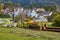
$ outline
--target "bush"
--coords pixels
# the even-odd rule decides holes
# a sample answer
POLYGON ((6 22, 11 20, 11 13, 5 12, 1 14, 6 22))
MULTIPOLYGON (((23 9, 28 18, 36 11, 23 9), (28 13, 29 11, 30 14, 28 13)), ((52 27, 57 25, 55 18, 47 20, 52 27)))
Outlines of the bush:
POLYGON ((0 18, 9 18, 11 17, 7 14, 3 15, 5 14, 0 14, 0 18))
POLYGON ((17 27, 22 28, 28 28, 30 26, 26 24, 22 21, 23 22, 19 22, 19 25, 18 23, 17 27))

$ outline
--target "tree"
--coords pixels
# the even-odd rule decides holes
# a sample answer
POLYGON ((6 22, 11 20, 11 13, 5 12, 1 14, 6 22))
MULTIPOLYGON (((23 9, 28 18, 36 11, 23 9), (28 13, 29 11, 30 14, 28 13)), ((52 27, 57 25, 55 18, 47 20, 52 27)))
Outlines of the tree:
POLYGON ((53 26, 58 26, 59 28, 60 24, 60 14, 59 14, 54 18, 53 22, 54 20, 53 26))
POLYGON ((54 4, 49 6, 44 5, 40 6, 46 9, 44 10, 50 11, 48 10, 52 11, 56 11, 58 5, 54 4))
POLYGON ((1 12, 1 11, 3 8, 2 4, 1 6, 0 4, 0 14, 1 12))
POLYGON ((30 6, 30 8, 32 8, 36 7, 36 4, 34 3, 33 2, 30 6))

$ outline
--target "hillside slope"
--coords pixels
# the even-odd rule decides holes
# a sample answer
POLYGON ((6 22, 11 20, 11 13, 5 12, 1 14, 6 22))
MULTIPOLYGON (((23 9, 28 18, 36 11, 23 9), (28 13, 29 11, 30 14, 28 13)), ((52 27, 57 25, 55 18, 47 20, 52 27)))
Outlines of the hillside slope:
POLYGON ((25 6, 26 5, 30 5, 31 3, 35 3, 37 5, 49 5, 56 4, 60 5, 60 0, 2 0, 2 2, 7 2, 12 1, 10 2, 18 3, 25 6))

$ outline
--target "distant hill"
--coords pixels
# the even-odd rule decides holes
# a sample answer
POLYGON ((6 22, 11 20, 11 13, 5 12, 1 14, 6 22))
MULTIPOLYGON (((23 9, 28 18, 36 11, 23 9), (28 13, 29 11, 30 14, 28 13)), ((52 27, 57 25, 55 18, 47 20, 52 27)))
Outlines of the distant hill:
POLYGON ((2 0, 2 2, 10 2, 8 1, 15 3, 21 4, 22 6, 31 5, 29 4, 35 3, 37 5, 50 5, 55 4, 60 5, 60 0, 2 0))

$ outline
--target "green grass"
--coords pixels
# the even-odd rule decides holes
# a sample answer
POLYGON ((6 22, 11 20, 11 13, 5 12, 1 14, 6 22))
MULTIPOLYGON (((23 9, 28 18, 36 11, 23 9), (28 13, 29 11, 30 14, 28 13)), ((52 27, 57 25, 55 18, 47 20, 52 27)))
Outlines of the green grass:
POLYGON ((9 20, 13 18, 0 18, 1 19, 3 20, 8 19, 9 20))
POLYGON ((0 27, 0 40, 60 40, 60 33, 54 32, 42 31, 33 30, 20 28, 8 28, 0 27))

